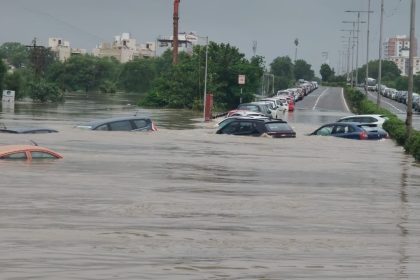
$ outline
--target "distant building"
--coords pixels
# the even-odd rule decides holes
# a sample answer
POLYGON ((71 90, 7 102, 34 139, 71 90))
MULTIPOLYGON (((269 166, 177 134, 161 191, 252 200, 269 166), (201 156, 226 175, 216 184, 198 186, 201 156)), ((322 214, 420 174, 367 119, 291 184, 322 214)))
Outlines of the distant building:
POLYGON ((140 58, 151 57, 155 56, 155 43, 149 42, 145 44, 137 44, 137 40, 131 37, 130 33, 122 33, 121 35, 115 36, 114 40, 112 44, 108 43, 102 43, 93 50, 93 55, 99 57, 113 57, 117 60, 123 63, 130 61, 136 58, 140 58))
MULTIPOLYGON (((405 56, 406 54, 408 58, 408 52, 406 51, 410 49, 410 39, 408 36, 404 35, 397 35, 397 36, 389 38, 388 38, 387 42, 384 43, 384 56, 385 58, 392 57, 405 56)), ((414 52, 414 56, 417 56, 417 39, 415 39, 415 44, 413 47, 414 52)))
POLYGON ((85 54, 88 52, 84 49, 78 49, 80 48, 72 49, 70 45, 69 41, 66 41, 61 38, 51 37, 48 41, 48 47, 56 54, 59 61, 63 62, 70 58, 72 55, 85 54))
MULTIPOLYGON (((394 62, 397 66, 400 71, 401 71, 401 75, 406 76, 408 75, 409 69, 409 58, 400 56, 402 57, 395 56, 397 57, 388 57, 387 60, 394 62)), ((413 73, 415 74, 419 72, 420 72, 420 57, 414 57, 413 60, 413 73)))
MULTIPOLYGON (((385 48, 384 55, 386 60, 393 61, 397 66, 403 76, 407 76, 409 71, 409 63, 410 41, 410 37, 403 35, 397 35, 397 36, 389 38, 385 44, 384 42, 384 50, 385 48)), ((414 54, 413 69, 414 74, 420 71, 420 59, 417 55, 417 39, 415 39, 415 43, 413 47, 414 54)))
MULTIPOLYGON (((183 32, 185 33, 180 33, 178 34, 178 38, 179 52, 183 52, 192 53, 193 47, 199 43, 199 37, 195 32, 191 32, 187 33, 183 32)), ((173 36, 162 36, 158 37, 159 47, 172 47, 173 41, 173 36)))

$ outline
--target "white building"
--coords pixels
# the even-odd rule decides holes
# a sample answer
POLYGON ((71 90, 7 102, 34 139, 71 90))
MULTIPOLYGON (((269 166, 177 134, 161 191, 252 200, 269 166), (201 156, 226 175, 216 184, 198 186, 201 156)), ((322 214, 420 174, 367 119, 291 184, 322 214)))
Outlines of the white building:
MULTIPOLYGON (((386 60, 393 61, 397 66, 401 72, 402 75, 406 76, 408 75, 409 63, 410 41, 409 37, 405 35, 397 35, 397 36, 389 38, 384 44, 385 49, 384 54, 386 60)), ((419 57, 417 57, 417 38, 413 47, 414 54, 413 69, 413 74, 420 72, 419 57)))
MULTIPOLYGON (((194 32, 184 32, 178 34, 178 44, 179 46, 178 51, 181 52, 185 52, 191 54, 194 46, 199 44, 199 39, 200 37, 194 32)), ((173 36, 160 36, 158 39, 160 48, 161 47, 171 47, 173 43, 173 36)))
POLYGON ((131 37, 130 33, 123 33, 114 37, 112 44, 106 43, 101 43, 98 47, 93 50, 93 55, 100 57, 113 57, 122 63, 125 63, 134 59, 135 58, 153 57, 155 54, 155 43, 149 42, 145 44, 137 44, 137 40, 131 37))
POLYGON ((75 49, 71 49, 69 41, 66 41, 61 38, 54 37, 50 37, 48 41, 48 47, 56 54, 59 61, 63 62, 70 58, 72 55, 85 54, 88 52, 84 49, 77 48, 75 49))

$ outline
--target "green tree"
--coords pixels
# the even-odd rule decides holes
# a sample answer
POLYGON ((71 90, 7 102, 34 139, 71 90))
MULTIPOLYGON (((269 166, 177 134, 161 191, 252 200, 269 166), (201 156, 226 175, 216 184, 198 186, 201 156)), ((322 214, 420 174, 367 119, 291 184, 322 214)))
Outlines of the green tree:
POLYGON ((395 82, 395 88, 398 90, 407 91, 408 89, 408 77, 400 76, 400 78, 399 76, 395 82))
POLYGON ((4 79, 4 88, 6 89, 15 91, 15 98, 20 100, 23 96, 23 82, 21 72, 17 71, 15 71, 11 73, 7 73, 4 79))
POLYGON ((59 102, 64 101, 64 95, 62 91, 60 90, 58 86, 43 79, 40 79, 29 82, 28 87, 29 94, 30 96, 34 101, 38 101, 44 103, 48 101, 55 102, 59 102))
POLYGON ((322 81, 327 82, 325 81, 329 81, 334 75, 334 73, 333 71, 328 64, 322 64, 320 69, 320 73, 322 78, 322 81))
POLYGON ((16 42, 6 42, 0 46, 0 58, 6 59, 10 64, 17 68, 20 68, 29 64, 29 52, 26 46, 16 42))
POLYGON ((71 56, 65 63, 57 62, 50 66, 46 75, 47 80, 55 83, 62 89, 73 91, 82 90, 86 92, 97 90, 100 87, 107 88, 111 84, 115 84, 119 75, 119 63, 111 58, 100 58, 89 55, 79 55, 75 56, 71 56))
POLYGON ((2 92, 3 88, 3 86, 4 78, 7 72, 7 67, 3 61, 3 60, 0 59, 0 92, 2 92))
POLYGON ((294 71, 295 79, 297 80, 302 79, 307 80, 311 80, 315 77, 314 72, 311 68, 311 65, 306 62, 305 60, 300 59, 295 61, 294 71))
POLYGON ((150 90, 151 86, 157 75, 156 70, 156 64, 154 59, 136 59, 126 63, 122 66, 122 70, 119 79, 119 83, 124 90, 131 92, 136 92, 141 93, 150 90))
POLYGON ((285 56, 281 57, 278 57, 274 59, 270 65, 270 73, 276 75, 274 76, 280 77, 284 79, 290 80, 294 79, 294 74, 293 70, 294 66, 292 61, 289 56, 285 56))
MULTIPOLYGON (((243 94, 242 98, 244 102, 253 100, 253 96, 259 87, 260 79, 263 72, 263 61, 262 57, 254 57, 250 60, 246 59, 244 54, 240 53, 238 49, 228 44, 217 44, 210 41, 208 52, 208 73, 207 92, 213 93, 215 106, 223 109, 233 108, 237 106, 241 97, 240 95, 241 89, 238 83, 238 74, 246 75, 246 84, 242 87, 243 94)), ((165 68, 159 68, 167 62, 167 58, 170 58, 170 54, 166 54, 162 60, 157 61, 156 68, 161 70, 160 74, 146 96, 140 103, 141 105, 156 106, 162 106, 174 108, 191 108, 196 104, 202 104, 202 100, 203 96, 202 87, 205 65, 205 53, 203 45, 194 48, 192 55, 180 54, 178 65, 174 66, 170 64, 165 68)))
MULTIPOLYGON (((401 75, 401 71, 400 71, 395 63, 391 61, 383 60, 382 63, 382 80, 385 81, 393 81, 397 79, 401 75)), ((369 64, 369 77, 376 79, 378 79, 379 65, 379 60, 374 60, 376 61, 370 61, 369 64)), ((358 77, 361 77, 360 80, 364 80, 366 76, 366 64, 359 68, 358 71, 358 77)))

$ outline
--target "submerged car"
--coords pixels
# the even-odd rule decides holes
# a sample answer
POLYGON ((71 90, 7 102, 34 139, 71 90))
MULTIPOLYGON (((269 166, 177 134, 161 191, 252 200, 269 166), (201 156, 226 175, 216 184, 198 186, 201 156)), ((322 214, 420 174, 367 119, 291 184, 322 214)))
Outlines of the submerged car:
POLYGON ((48 128, 36 127, 3 127, 5 128, 0 128, 0 133, 22 134, 30 134, 49 133, 56 133, 59 131, 52 129, 48 128))
POLYGON ((270 109, 268 105, 264 102, 252 102, 250 103, 241 103, 237 108, 237 109, 229 111, 227 117, 231 116, 234 114, 239 110, 240 111, 251 111, 257 113, 262 114, 268 117, 272 117, 272 114, 270 109))
POLYGON ((79 128, 91 130, 108 131, 157 131, 157 128, 151 119, 149 118, 134 116, 130 116, 126 117, 119 117, 96 120, 80 125, 75 126, 79 128))
POLYGON ((345 122, 337 122, 335 123, 325 124, 310 134, 308 135, 332 136, 351 139, 366 140, 377 140, 385 138, 388 138, 388 133, 384 130, 374 125, 369 126, 365 124, 345 122))
POLYGON ((381 127, 388 118, 386 116, 377 114, 368 114, 364 115, 359 115, 347 116, 339 119, 337 122, 354 122, 366 124, 374 124, 378 126, 379 127, 381 127))
POLYGON ((240 135, 245 136, 260 136, 264 134, 271 136, 274 138, 296 138, 296 133, 290 126, 287 122, 279 120, 275 120, 256 118, 239 118, 227 122, 218 129, 216 133, 219 134, 240 135))
POLYGON ((60 154, 50 149, 43 147, 31 145, 8 145, 4 146, 0 146, 0 159, 13 160, 24 160, 45 159, 59 159, 63 157, 60 154))
POLYGON ((220 121, 216 126, 217 127, 222 127, 229 123, 233 121, 239 120, 254 119, 270 119, 270 118, 263 116, 256 116, 250 115, 252 116, 236 116, 228 117, 220 121))

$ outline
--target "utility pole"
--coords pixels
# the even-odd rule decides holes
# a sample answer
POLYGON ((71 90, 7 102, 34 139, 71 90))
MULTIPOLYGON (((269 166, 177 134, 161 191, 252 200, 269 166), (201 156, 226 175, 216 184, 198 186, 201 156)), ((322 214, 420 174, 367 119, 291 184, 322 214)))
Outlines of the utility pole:
POLYGON ((296 62, 297 58, 297 54, 299 42, 298 38, 297 37, 294 41, 295 47, 296 45, 295 50, 295 57, 294 61, 296 62))
MULTIPOLYGON (((356 12, 358 13, 358 17, 357 21, 341 21, 344 23, 352 23, 353 25, 353 36, 355 40, 356 38, 356 57, 355 74, 355 83, 357 87, 358 81, 358 66, 359 46, 359 41, 360 23, 367 23, 364 21, 360 21, 360 12, 358 11, 345 11, 348 12, 356 12), (355 37, 354 34, 354 33, 357 33, 355 37), (356 24, 357 22, 357 26, 356 28, 356 24)), ((352 79, 354 78, 354 73, 352 73, 352 79)), ((354 49, 354 40, 353 42, 353 51, 354 49)), ((352 85, 353 87, 353 82, 354 80, 352 80, 352 85)))
POLYGON ((35 37, 32 42, 32 45, 29 45, 25 46, 29 49, 30 55, 30 59, 34 70, 35 76, 38 80, 40 78, 44 69, 45 63, 45 48, 46 47, 37 45, 37 38, 35 37))
POLYGON ((407 139, 410 135, 412 130, 412 117, 413 111, 412 113, 413 85, 413 59, 414 55, 415 33, 415 6, 416 2, 415 0, 411 0, 410 23, 410 41, 409 58, 408 87, 407 110, 406 123, 406 129, 407 139))
POLYGON ((176 65, 178 62, 178 31, 179 11, 179 6, 180 0, 174 0, 174 4, 173 21, 173 65, 176 65))
MULTIPOLYGON (((370 11, 371 4, 371 0, 369 0, 368 3, 368 9, 367 14, 368 12, 367 27, 367 42, 366 59, 366 78, 365 83, 367 83, 369 76, 369 49, 370 31, 370 13, 373 11, 370 11)), ((366 95, 367 93, 367 86, 365 86, 366 90, 366 95)))
POLYGON ((381 86, 382 66, 382 48, 383 42, 382 44, 383 28, 383 24, 384 4, 384 0, 381 0, 381 6, 380 25, 380 30, 379 49, 379 61, 378 78, 378 82, 377 101, 377 106, 380 106, 381 99, 380 94, 381 90, 381 86))
MULTIPOLYGON (((370 11, 370 1, 372 0, 369 0, 368 5, 368 10, 366 11, 358 10, 356 11, 348 10, 344 12, 353 13, 357 13, 357 45, 356 64, 356 85, 358 82, 358 70, 357 72, 358 64, 359 42, 360 23, 367 23, 364 21, 360 21, 360 14, 363 13, 368 13, 368 17, 367 38, 367 64, 368 65, 369 49, 369 35, 370 29, 369 31, 370 17, 370 13, 373 13, 373 11, 370 11)), ((366 73, 368 73, 368 68, 368 66, 367 66, 366 71, 366 73)), ((368 75, 368 74, 367 74, 366 79, 367 82, 368 75)))

